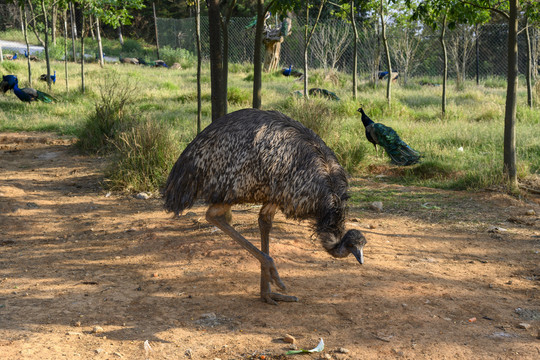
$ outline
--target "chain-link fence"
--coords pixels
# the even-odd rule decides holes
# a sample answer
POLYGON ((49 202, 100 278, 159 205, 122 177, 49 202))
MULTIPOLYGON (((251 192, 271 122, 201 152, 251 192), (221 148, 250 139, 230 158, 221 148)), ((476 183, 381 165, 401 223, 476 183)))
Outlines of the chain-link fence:
MULTIPOLYGON (((446 41, 448 57, 448 69, 450 77, 459 79, 494 76, 505 76, 507 64, 507 24, 490 24, 477 27, 473 26, 459 26, 452 30, 447 30, 446 41)), ((443 70, 442 48, 439 38, 440 34, 428 29, 411 29, 389 26, 388 37, 393 69, 400 73, 401 78, 428 76, 439 76, 443 70)), ((350 73, 353 67, 353 30, 350 24, 337 18, 330 21, 320 22, 317 26, 312 39, 309 52, 308 67, 329 70, 337 70, 350 73)), ((358 72, 366 77, 387 68, 379 29, 377 25, 364 25, 358 24, 358 72)), ((167 19, 159 18, 158 23, 159 45, 185 49, 196 54, 195 33, 195 18, 167 19)), ((229 27, 229 62, 252 62, 255 33, 255 27, 248 27, 253 18, 232 18, 229 27)), ((280 62, 282 67, 292 66, 300 69, 303 65, 304 23, 302 19, 295 18, 292 22, 292 30, 281 45, 280 62)), ((203 58, 209 59, 209 33, 208 18, 201 17, 201 37, 203 58)), ((525 74, 527 65, 526 46, 527 42, 525 32, 519 34, 519 72, 525 74)), ((540 51, 540 32, 536 29, 530 28, 532 62, 537 65, 540 51)), ((276 20, 269 19, 267 26, 280 26, 272 23, 276 20)), ((537 78, 536 66, 532 77, 537 78)))

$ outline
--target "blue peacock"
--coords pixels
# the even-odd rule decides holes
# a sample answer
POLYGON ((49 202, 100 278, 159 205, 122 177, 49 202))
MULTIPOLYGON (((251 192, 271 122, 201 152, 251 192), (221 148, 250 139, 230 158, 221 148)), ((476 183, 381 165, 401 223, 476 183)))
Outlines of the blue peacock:
POLYGON ((357 109, 362 115, 361 119, 365 128, 366 139, 373 144, 378 154, 377 144, 378 145, 382 146, 391 159, 393 164, 401 166, 406 166, 418 163, 420 159, 420 153, 413 149, 403 141, 393 129, 380 123, 376 123, 367 116, 362 108, 357 109))
MULTIPOLYGON (((50 79, 53 84, 55 84, 56 78, 56 72, 54 69, 54 75, 50 75, 50 79)), ((47 74, 42 74, 39 79, 42 81, 48 82, 47 81, 47 74)))
POLYGON ((5 75, 0 83, 0 90, 4 93, 8 91, 8 90, 12 90, 19 99, 24 102, 30 102, 39 100, 46 103, 50 103, 57 100, 52 96, 48 94, 32 88, 26 88, 20 89, 18 86, 18 78, 14 75, 5 75))

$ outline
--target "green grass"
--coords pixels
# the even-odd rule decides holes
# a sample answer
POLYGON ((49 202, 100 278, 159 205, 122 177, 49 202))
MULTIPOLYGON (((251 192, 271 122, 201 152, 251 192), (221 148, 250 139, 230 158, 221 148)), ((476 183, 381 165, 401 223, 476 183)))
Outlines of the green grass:
MULTIPOLYGON (((319 134, 336 153, 340 161, 351 174, 361 176, 385 175, 386 181, 449 189, 477 189, 502 183, 503 139, 505 94, 505 78, 484 78, 478 87, 472 80, 465 83, 463 90, 457 91, 452 83, 448 85, 446 117, 441 117, 440 106, 441 86, 438 78, 409 79, 408 86, 393 85, 391 109, 386 105, 385 87, 369 85, 369 75, 360 76, 358 100, 351 99, 351 81, 348 75, 314 70, 310 87, 322 87, 334 92, 342 99, 338 102, 317 98, 306 103, 293 97, 292 92, 302 89, 303 82, 281 76, 279 72, 263 74, 262 109, 281 111, 310 127, 319 134), (373 146, 367 142, 357 109, 361 104, 373 119, 395 129, 404 141, 424 155, 421 164, 405 168, 393 167, 386 156, 376 156, 373 146)), ((134 95, 137 100, 130 109, 137 115, 169 126, 181 142, 173 156, 178 156, 184 146, 195 136, 197 111, 195 69, 191 67, 175 70, 120 64, 107 64, 103 70, 96 64, 86 64, 86 94, 80 94, 80 64, 69 63, 69 92, 65 88, 64 62, 53 61, 52 70, 57 70, 57 81, 50 93, 61 101, 55 104, 23 104, 12 93, 0 94, 0 131, 51 131, 63 134, 80 135, 85 128, 87 119, 95 113, 95 104, 99 99, 102 80, 116 75, 135 82, 137 86, 134 95)), ((540 109, 526 107, 526 91, 521 81, 518 96, 516 135, 519 176, 523 178, 540 172, 540 109)), ((230 64, 228 112, 251 106, 252 82, 252 70, 250 64, 230 64)), ((209 65, 206 61, 203 65, 202 100, 203 127, 209 123, 211 114, 209 65)), ((19 77, 21 87, 28 86, 28 75, 25 61, 5 61, 0 64, 0 75, 14 74, 19 77)), ((32 63, 33 81, 32 86, 42 91, 49 92, 45 83, 36 80, 45 70, 45 62, 32 63)), ((113 54, 121 50, 116 46, 113 54)))

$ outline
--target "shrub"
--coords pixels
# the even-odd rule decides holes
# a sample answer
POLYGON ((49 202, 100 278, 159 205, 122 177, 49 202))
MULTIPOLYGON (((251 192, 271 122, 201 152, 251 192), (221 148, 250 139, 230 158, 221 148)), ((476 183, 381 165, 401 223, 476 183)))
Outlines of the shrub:
POLYGON ((248 90, 239 88, 237 87, 229 87, 227 93, 228 100, 229 104, 240 105, 245 105, 249 106, 249 104, 251 100, 251 94, 248 90))
POLYGON ((132 39, 125 39, 123 44, 122 47, 122 51, 123 53, 127 53, 135 56, 139 55, 143 52, 143 48, 140 42, 136 40, 132 39))
POLYGON ((160 48, 160 56, 162 60, 166 62, 168 66, 170 66, 175 63, 180 63, 183 69, 189 68, 195 66, 197 62, 197 57, 187 50, 185 49, 174 49, 168 46, 164 46, 166 47, 160 48))
POLYGON ((146 119, 135 123, 131 128, 118 133, 112 141, 115 151, 112 162, 107 172, 107 186, 114 190, 132 191, 136 192, 145 191, 154 192, 164 185, 170 170, 180 152, 178 144, 170 125, 146 119))
POLYGON ((127 109, 127 106, 135 102, 136 86, 128 81, 123 81, 116 75, 105 77, 99 88, 100 92, 100 96, 98 100, 95 104, 95 112, 88 117, 80 134, 76 145, 83 151, 90 153, 107 153, 110 149, 110 145, 109 140, 113 139, 116 133, 123 130, 134 121, 133 117, 127 109))
POLYGON ((331 110, 329 102, 323 99, 317 98, 310 98, 309 100, 289 98, 281 107, 281 111, 311 129, 323 139, 327 139, 332 128, 339 128, 340 124, 338 119, 336 119, 331 110))

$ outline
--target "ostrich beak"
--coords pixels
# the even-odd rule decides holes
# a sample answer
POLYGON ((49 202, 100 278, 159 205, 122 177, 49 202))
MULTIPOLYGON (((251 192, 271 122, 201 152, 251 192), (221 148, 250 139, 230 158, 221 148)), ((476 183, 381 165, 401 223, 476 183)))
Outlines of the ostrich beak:
POLYGON ((357 248, 351 251, 351 252, 355 257, 360 264, 362 264, 364 263, 364 259, 363 250, 362 248, 359 249, 357 248))

